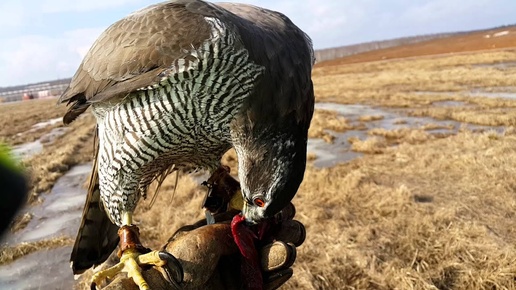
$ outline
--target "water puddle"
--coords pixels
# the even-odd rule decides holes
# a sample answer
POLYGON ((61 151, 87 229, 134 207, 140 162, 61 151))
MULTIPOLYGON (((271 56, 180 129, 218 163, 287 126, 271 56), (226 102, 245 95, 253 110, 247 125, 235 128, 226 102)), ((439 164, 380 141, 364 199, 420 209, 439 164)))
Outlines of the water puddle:
POLYGON ((19 244, 17 243, 35 241, 63 235, 67 236, 74 237, 81 218, 83 206, 85 201, 87 189, 83 186, 90 172, 91 168, 91 164, 82 164, 74 167, 57 181, 50 193, 42 195, 44 199, 42 203, 36 206, 28 206, 22 209, 20 213, 30 212, 33 214, 33 218, 24 229, 10 235, 5 238, 4 242, 10 245, 19 244))
POLYGON ((23 132, 17 133, 17 136, 19 136, 35 132, 46 127, 54 125, 62 122, 62 118, 60 117, 61 118, 56 118, 48 120, 49 121, 40 122, 35 124, 28 130, 23 132))
POLYGON ((42 141, 38 140, 36 141, 27 143, 14 147, 11 152, 15 156, 20 159, 26 158, 39 153, 43 150, 43 146, 42 141))
MULTIPOLYGON (((449 135, 457 133, 460 129, 466 129, 476 131, 491 129, 502 131, 503 128, 475 125, 462 123, 451 120, 439 120, 428 117, 418 117, 408 116, 405 111, 382 108, 378 108, 362 105, 350 105, 334 103, 316 103, 315 108, 320 109, 335 111, 350 121, 351 124, 361 129, 338 132, 327 130, 331 135, 336 136, 332 144, 324 142, 322 139, 308 139, 308 153, 316 154, 316 158, 312 163, 317 167, 330 167, 340 163, 346 162, 363 155, 362 154, 351 150, 351 144, 347 141, 351 137, 355 137, 361 140, 366 140, 369 136, 366 131, 376 128, 382 128, 386 130, 394 130, 406 128, 419 128, 431 124, 426 131, 431 134, 438 135, 449 135), (360 120, 360 116, 382 116, 382 119, 363 122, 360 120)), ((459 106, 459 102, 443 104, 459 106)))
MULTIPOLYGON (((473 91, 459 92, 443 92, 421 91, 415 93, 418 95, 423 95, 421 96, 429 95, 450 96, 450 97, 458 95, 463 96, 475 98, 476 97, 494 98, 509 99, 516 99, 516 92, 510 91, 498 91, 494 92, 481 90, 471 90, 473 91)), ((451 102, 449 106, 459 106, 459 103, 463 103, 465 102, 451 101, 443 101, 439 102, 434 102, 434 104, 439 103, 447 102, 451 102)), ((470 104, 465 103, 467 107, 470 104)))
POLYGON ((45 251, 39 251, 20 258, 9 264, 0 266, 0 289, 34 290, 39 289, 73 289, 74 279, 72 272, 69 265, 69 259, 72 248, 73 247, 69 246, 45 251))
POLYGON ((16 146, 12 150, 13 155, 20 159, 26 158, 42 152, 44 145, 50 144, 56 140, 59 137, 65 134, 69 129, 65 127, 58 127, 45 134, 35 141, 16 146))
MULTIPOLYGON (((35 206, 23 208, 20 213, 31 212, 34 216, 25 228, 15 233, 7 234, 1 243, 8 246, 13 246, 23 242, 30 242, 62 236, 75 238, 80 221, 87 190, 83 185, 87 178, 91 169, 91 164, 82 164, 74 167, 57 181, 50 193, 43 195, 44 201, 40 204, 35 206)), ((0 289, 20 289, 24 290, 35 289, 72 289, 74 281, 72 272, 69 266, 69 259, 71 251, 71 245, 50 250, 43 250, 27 255, 8 264, 0 266, 0 289)))
POLYGON ((470 107, 474 105, 461 101, 451 101, 447 100, 449 101, 437 101, 432 103, 433 106, 446 107, 470 107))
POLYGON ((488 92, 480 90, 475 90, 470 92, 466 95, 473 97, 478 97, 495 98, 512 99, 516 99, 516 92, 488 92))
POLYGON ((31 130, 35 130, 40 129, 45 127, 50 126, 61 123, 62 121, 62 117, 58 117, 60 118, 55 118, 47 121, 38 123, 34 125, 33 125, 31 130))
POLYGON ((360 135, 364 135, 361 137, 365 139, 365 132, 355 131, 348 131, 344 133, 340 133, 332 132, 332 135, 337 136, 332 144, 327 143, 321 139, 316 139, 310 138, 308 141, 307 152, 316 155, 316 159, 313 162, 314 166, 319 167, 331 167, 340 163, 344 163, 363 155, 362 153, 351 151, 349 142, 347 141, 349 137, 360 135))
POLYGON ((500 69, 504 70, 514 68, 516 67, 516 61, 506 61, 508 62, 490 63, 480 63, 471 65, 474 67, 485 68, 493 68, 500 69))

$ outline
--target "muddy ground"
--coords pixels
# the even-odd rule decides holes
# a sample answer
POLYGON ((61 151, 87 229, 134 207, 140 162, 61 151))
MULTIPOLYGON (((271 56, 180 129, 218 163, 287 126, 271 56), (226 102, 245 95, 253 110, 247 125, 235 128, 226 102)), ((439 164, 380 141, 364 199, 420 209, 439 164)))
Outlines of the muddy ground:
MULTIPOLYGON (((516 119, 515 50, 507 49, 488 52, 467 53, 341 65, 318 65, 313 74, 317 101, 316 112, 309 134, 309 164, 304 181, 294 201, 298 211, 297 218, 307 226, 307 241, 299 249, 293 277, 282 289, 514 289, 516 285, 516 233, 513 229, 516 180, 516 119)), ((65 264, 80 214, 80 198, 87 174, 62 176, 73 168, 73 174, 91 159, 93 118, 87 115, 42 144, 41 148, 20 157, 28 169, 32 181, 30 205, 23 209, 27 216, 10 236, 0 253, 0 273, 20 273, 27 268, 32 269, 34 280, 45 276, 29 265, 48 256, 57 257, 49 264, 65 264), (68 215, 57 231, 44 230, 51 217, 44 216, 49 206, 61 217, 68 215), (53 203, 63 201, 59 207, 53 203)), ((174 178, 167 179, 153 208, 146 200, 140 204, 136 218, 142 229, 143 243, 157 248, 179 227, 202 217, 200 206, 205 191, 192 176, 181 176, 173 197, 174 178)), ((22 153, 24 144, 37 141, 62 125, 54 123, 32 131, 34 125, 58 117, 65 109, 55 106, 55 100, 0 105, 1 126, 0 138, 22 153), (31 118, 13 118, 25 114, 31 118)), ((22 289, 32 289, 28 284, 0 275, 1 284, 22 289)), ((235 168, 235 153, 229 153, 224 160, 235 168)), ((68 272, 62 276, 60 282, 73 283, 68 272)))

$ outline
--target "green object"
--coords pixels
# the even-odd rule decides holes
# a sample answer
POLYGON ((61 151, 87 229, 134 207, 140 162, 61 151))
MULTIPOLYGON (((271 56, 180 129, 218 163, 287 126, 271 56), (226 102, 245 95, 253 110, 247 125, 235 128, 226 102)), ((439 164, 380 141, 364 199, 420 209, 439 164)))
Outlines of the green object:
POLYGON ((4 145, 0 144, 0 237, 8 228, 10 223, 15 216, 19 209, 25 202, 28 192, 27 182, 23 172, 23 169, 12 155, 8 147, 4 145))
POLYGON ((20 173, 23 171, 22 168, 18 162, 13 156, 10 150, 6 145, 2 144, 0 144, 0 162, 4 167, 16 172, 20 173))

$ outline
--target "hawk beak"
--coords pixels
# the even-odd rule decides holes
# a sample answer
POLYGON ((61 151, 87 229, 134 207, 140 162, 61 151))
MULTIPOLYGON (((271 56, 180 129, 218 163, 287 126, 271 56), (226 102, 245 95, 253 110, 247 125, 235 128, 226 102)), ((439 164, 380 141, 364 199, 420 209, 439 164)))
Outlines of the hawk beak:
POLYGON ((234 209, 244 212, 246 206, 246 202, 244 202, 244 199, 243 199, 241 190, 237 190, 237 191, 232 197, 229 202, 229 206, 227 207, 234 209))
POLYGON ((243 200, 242 207, 242 215, 245 219, 245 214, 248 210, 248 203, 244 201, 243 200))

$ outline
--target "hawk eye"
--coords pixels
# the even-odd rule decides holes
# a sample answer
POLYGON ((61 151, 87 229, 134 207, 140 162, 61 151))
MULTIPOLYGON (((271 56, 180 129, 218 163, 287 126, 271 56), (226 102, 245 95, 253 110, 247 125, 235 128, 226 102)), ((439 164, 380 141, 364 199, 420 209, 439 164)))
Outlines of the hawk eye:
POLYGON ((265 201, 260 197, 255 197, 253 200, 254 204, 259 207, 264 207, 265 205, 265 201))

